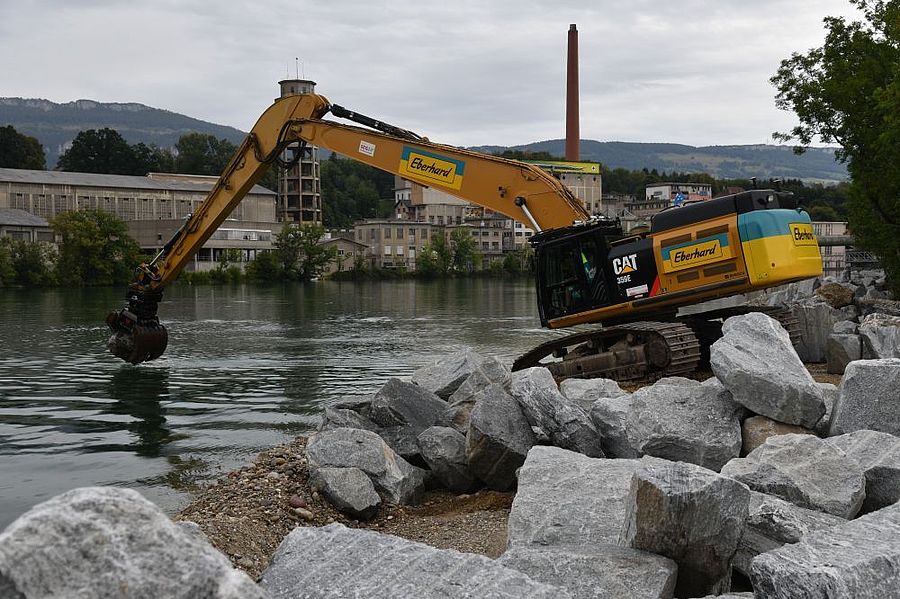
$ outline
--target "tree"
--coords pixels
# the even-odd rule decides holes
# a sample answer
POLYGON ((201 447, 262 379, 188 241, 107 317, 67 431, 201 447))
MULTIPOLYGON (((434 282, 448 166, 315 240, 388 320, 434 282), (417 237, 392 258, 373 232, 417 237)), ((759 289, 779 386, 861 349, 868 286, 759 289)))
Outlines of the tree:
POLYGON ((864 21, 850 21, 837 17, 825 17, 826 36, 823 46, 783 60, 771 81, 777 87, 776 106, 793 111, 801 122, 789 132, 776 134, 776 138, 785 141, 797 139, 800 152, 815 140, 838 144, 837 157, 846 163, 851 179, 848 202, 850 227, 859 245, 880 256, 894 294, 900 295, 900 0, 849 0, 863 13, 864 21))
POLYGON ((335 257, 337 252, 336 248, 323 245, 319 243, 324 234, 324 227, 307 223, 299 227, 286 223, 273 242, 276 259, 285 278, 297 280, 304 282, 320 276, 328 265, 335 257))
POLYGON ((454 271, 461 272, 472 272, 480 265, 481 259, 481 255, 477 250, 477 246, 469 229, 467 228, 455 228, 451 234, 452 260, 452 267, 454 271))
POLYGON ((59 214, 51 220, 51 227, 61 238, 57 263, 57 272, 60 283, 68 285, 109 285, 129 282, 133 277, 134 269, 140 261, 140 250, 136 242, 129 236, 124 222, 108 212, 96 209, 83 209, 59 214))
POLYGON ((236 152, 237 146, 226 139, 218 139, 211 134, 195 133, 189 133, 180 137, 176 145, 177 157, 175 161, 176 171, 181 173, 205 175, 220 175, 230 159, 236 152))
POLYGON ((416 269, 418 273, 428 276, 441 275, 447 274, 451 268, 453 256, 452 251, 445 236, 440 232, 436 232, 431 238, 429 242, 425 244, 417 254, 416 261, 416 269))
POLYGON ((135 174, 135 157, 133 149, 117 131, 107 128, 98 130, 92 129, 79 132, 73 141, 71 147, 60 156, 58 163, 58 169, 63 171, 108 174, 121 174, 128 175, 135 174))
POLYGON ((269 282, 278 280, 282 277, 275 251, 266 251, 257 253, 255 259, 250 261, 245 268, 245 274, 249 279, 262 282, 269 282))
POLYGON ((13 265, 12 246, 13 240, 8 237, 2 237, 0 240, 0 287, 8 286, 16 283, 16 272, 13 265))
POLYGON ((21 134, 12 126, 0 127, 0 167, 7 168, 42 170, 46 169, 46 160, 43 148, 39 141, 35 138, 21 134))

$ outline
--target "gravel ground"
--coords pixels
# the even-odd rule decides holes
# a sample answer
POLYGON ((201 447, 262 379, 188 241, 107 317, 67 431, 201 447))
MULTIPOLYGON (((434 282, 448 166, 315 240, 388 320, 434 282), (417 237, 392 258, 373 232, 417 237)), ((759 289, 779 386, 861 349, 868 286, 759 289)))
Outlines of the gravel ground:
POLYGON ((507 518, 514 494, 482 490, 475 494, 458 496, 445 491, 429 491, 416 507, 383 504, 375 518, 367 522, 356 521, 335 510, 309 486, 305 452, 306 438, 298 437, 293 442, 270 449, 258 455, 254 463, 229 473, 202 492, 174 519, 193 521, 199 525, 213 545, 230 558, 233 564, 255 578, 266 568, 273 553, 284 537, 297 526, 321 526, 337 521, 349 527, 366 528, 395 535, 437 547, 498 557, 505 550, 507 518))
MULTIPOLYGON (((292 442, 260 453, 253 464, 229 473, 199 494, 175 519, 193 521, 199 525, 213 545, 230 558, 233 564, 256 579, 267 566, 271 557, 283 538, 297 526, 321 526, 337 521, 349 527, 372 529, 441 548, 498 557, 505 549, 507 520, 514 494, 483 490, 475 494, 458 496, 446 491, 437 490, 426 493, 420 505, 412 507, 382 504, 376 517, 369 522, 360 522, 341 514, 309 487, 305 450, 306 438, 298 437, 292 442)), ((840 375, 826 374, 824 363, 807 366, 816 381, 840 384, 840 375)), ((699 371, 693 376, 699 380, 709 378, 713 373, 699 371)), ((625 387, 630 392, 638 387, 625 387)))

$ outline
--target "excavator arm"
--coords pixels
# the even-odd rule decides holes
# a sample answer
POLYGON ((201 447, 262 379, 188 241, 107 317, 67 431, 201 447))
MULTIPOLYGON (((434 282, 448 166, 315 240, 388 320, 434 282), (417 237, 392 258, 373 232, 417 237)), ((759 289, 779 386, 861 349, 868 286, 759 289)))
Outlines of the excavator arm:
POLYGON ((532 165, 431 142, 415 134, 329 103, 322 95, 306 94, 281 98, 265 111, 233 156, 207 197, 151 262, 140 266, 135 279, 128 287, 126 308, 110 314, 106 320, 113 333, 108 343, 109 350, 118 357, 133 364, 158 358, 167 347, 167 331, 158 321, 157 310, 163 290, 181 271, 271 165, 290 166, 281 159, 285 148, 293 143, 312 144, 501 213, 539 231, 565 227, 591 218, 583 206, 558 180, 532 165), (321 119, 329 113, 371 127, 363 128, 321 119))

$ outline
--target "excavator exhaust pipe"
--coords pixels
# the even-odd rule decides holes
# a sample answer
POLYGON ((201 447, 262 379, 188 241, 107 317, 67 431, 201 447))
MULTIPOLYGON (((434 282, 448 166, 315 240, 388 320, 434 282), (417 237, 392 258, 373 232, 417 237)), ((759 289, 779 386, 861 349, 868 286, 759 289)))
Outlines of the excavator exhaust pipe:
POLYGON ((168 338, 167 330, 159 321, 156 315, 157 307, 162 295, 161 291, 148 291, 134 285, 129 288, 127 295, 128 303, 124 309, 110 313, 105 320, 113 333, 107 341, 107 349, 115 356, 134 365, 159 358, 167 348, 168 338))

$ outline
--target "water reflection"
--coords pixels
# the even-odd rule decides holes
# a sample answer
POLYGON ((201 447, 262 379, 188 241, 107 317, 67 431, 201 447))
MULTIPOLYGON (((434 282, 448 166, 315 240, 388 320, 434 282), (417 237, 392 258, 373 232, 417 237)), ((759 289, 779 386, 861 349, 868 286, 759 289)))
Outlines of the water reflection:
POLYGON ((123 366, 112 375, 108 387, 108 396, 116 401, 101 413, 128 415, 132 420, 125 426, 137 439, 129 446, 138 456, 151 457, 159 457, 162 447, 172 441, 171 431, 166 427, 165 411, 161 403, 169 399, 168 371, 163 369, 123 366))

